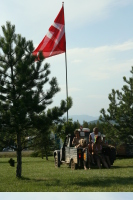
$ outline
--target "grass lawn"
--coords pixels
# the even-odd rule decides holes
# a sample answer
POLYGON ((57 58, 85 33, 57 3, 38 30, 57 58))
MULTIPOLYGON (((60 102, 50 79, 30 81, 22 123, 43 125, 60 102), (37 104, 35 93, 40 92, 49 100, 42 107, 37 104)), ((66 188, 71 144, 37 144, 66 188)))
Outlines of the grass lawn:
POLYGON ((2 157, 0 160, 0 192, 92 192, 96 191, 99 192, 133 192, 133 158, 123 159, 117 159, 111 169, 93 169, 85 171, 84 169, 72 170, 66 165, 63 165, 59 168, 55 168, 54 163, 54 158, 50 156, 48 162, 44 157, 44 159, 32 157, 22 157, 22 178, 20 179, 16 178, 16 157, 14 158, 15 162, 15 167, 11 167, 8 162, 10 157, 2 157))

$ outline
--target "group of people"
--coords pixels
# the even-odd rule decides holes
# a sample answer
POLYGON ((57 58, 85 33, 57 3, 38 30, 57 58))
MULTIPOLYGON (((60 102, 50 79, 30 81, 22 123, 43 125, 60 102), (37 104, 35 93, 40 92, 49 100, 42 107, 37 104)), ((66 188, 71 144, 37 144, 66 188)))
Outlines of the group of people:
MULTIPOLYGON (((89 141, 88 145, 87 142, 84 143, 83 150, 87 149, 88 153, 88 159, 87 157, 89 170, 91 167, 90 168, 90 163, 91 163, 95 164, 95 162, 100 170, 101 167, 101 163, 102 163, 104 167, 108 169, 109 168, 111 167, 110 161, 108 156, 103 155, 102 150, 103 146, 109 146, 102 141, 101 140, 101 134, 102 133, 98 132, 98 128, 96 127, 94 128, 92 133, 90 133, 89 137, 89 141)), ((75 133, 75 137, 73 139, 72 144, 76 147, 74 148, 78 148, 81 147, 79 131, 77 130, 75 130, 74 135, 75 133)), ((86 162, 84 162, 84 167, 85 171, 87 169, 86 164, 86 162)))

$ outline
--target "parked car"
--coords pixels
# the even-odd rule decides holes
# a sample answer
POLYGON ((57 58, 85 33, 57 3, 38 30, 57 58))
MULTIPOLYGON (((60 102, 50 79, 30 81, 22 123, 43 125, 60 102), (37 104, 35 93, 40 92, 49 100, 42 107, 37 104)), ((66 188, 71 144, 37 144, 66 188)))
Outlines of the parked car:
POLYGON ((8 147, 5 148, 4 147, 2 151, 6 152, 10 151, 14 151, 14 148, 8 147))

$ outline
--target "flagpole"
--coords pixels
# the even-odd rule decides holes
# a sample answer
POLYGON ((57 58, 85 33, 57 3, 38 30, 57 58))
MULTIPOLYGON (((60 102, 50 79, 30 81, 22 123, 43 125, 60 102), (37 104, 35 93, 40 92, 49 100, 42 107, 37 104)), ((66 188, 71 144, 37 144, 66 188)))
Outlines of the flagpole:
POLYGON ((67 56, 65 51, 65 59, 66 73, 66 90, 67 104, 67 124, 68 122, 68 87, 67 74, 67 56))
MULTIPOLYGON (((67 124, 68 122, 68 87, 67 74, 67 55, 65 50, 65 61, 66 75, 66 91, 67 105, 67 124)), ((65 25, 65 12, 64 14, 64 23, 65 25)), ((62 5, 64 9, 64 2, 62 2, 62 5)), ((64 26, 64 27, 65 27, 66 26, 64 26)), ((66 34, 65 33, 65 35, 66 35, 66 34)))

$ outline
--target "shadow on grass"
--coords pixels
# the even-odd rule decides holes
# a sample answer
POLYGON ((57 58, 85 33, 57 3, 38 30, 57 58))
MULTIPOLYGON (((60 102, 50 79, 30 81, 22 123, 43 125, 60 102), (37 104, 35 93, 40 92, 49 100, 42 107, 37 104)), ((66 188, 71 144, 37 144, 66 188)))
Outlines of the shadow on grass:
POLYGON ((132 185, 133 183, 133 177, 127 178, 122 177, 124 178, 117 177, 116 179, 116 177, 112 178, 104 178, 103 180, 101 176, 101 179, 94 178, 92 179, 83 178, 83 180, 78 180, 72 181, 72 180, 63 184, 62 181, 61 181, 57 179, 52 181, 52 183, 50 182, 46 182, 46 186, 57 186, 62 188, 62 184, 63 185, 67 187, 68 184, 70 188, 72 185, 72 189, 74 185, 80 187, 99 187, 97 188, 101 187, 102 188, 107 187, 105 188, 113 186, 114 184, 117 185, 117 184, 123 186, 125 186, 125 182, 127 186, 128 184, 132 185))
POLYGON ((111 169, 119 169, 117 168, 121 169, 128 168, 133 168, 133 166, 112 166, 111 169))
POLYGON ((52 178, 54 179, 48 178, 35 178, 37 179, 31 178, 31 179, 27 177, 21 177, 20 180, 26 180, 34 182, 41 182, 47 187, 53 186, 57 187, 57 185, 62 188, 62 186, 66 187, 68 186, 73 188, 75 186, 73 185, 80 187, 100 187, 102 188, 107 187, 105 188, 113 186, 114 184, 117 185, 125 186, 125 182, 127 186, 129 184, 132 185, 133 183, 133 177, 128 177, 130 178, 124 177, 114 177, 108 178, 104 177, 98 178, 84 178, 79 180, 78 178, 75 180, 69 179, 64 182, 61 180, 57 178, 52 178))
POLYGON ((0 161, 0 164, 7 164, 8 163, 7 159, 6 161, 0 161))
POLYGON ((25 163, 40 163, 45 161, 41 160, 32 160, 28 159, 30 160, 25 160, 23 161, 22 159, 22 164, 25 163))
POLYGON ((30 181, 33 180, 27 177, 23 177, 23 176, 17 179, 22 180, 28 180, 30 181))
POLYGON ((92 179, 90 180, 85 179, 85 180, 82 181, 82 180, 77 183, 76 181, 75 183, 76 185, 81 186, 89 186, 100 187, 98 186, 102 187, 106 187, 104 186, 108 187, 113 186, 111 185, 117 184, 125 186, 125 182, 127 184, 133 184, 133 177, 128 178, 126 177, 127 178, 121 177, 119 177, 115 178, 117 177, 107 178, 102 178, 101 176, 101 179, 97 179, 95 178, 94 180, 94 177, 92 181, 92 179))
POLYGON ((133 157, 133 156, 120 156, 115 158, 118 160, 123 160, 124 158, 124 160, 128 159, 132 159, 133 157))

